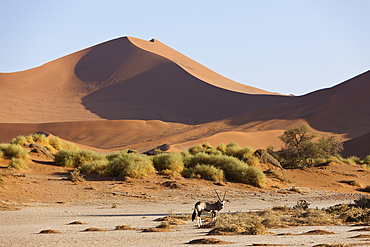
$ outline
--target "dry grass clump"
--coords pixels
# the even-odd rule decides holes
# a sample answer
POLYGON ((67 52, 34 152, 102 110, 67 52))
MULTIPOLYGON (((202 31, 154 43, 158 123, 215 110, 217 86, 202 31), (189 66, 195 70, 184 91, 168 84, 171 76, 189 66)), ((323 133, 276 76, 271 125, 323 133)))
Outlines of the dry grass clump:
POLYGON ((127 225, 120 225, 116 226, 115 230, 135 230, 135 229, 127 225))
POLYGON ((178 215, 168 214, 170 215, 161 218, 157 218, 155 221, 167 222, 171 225, 183 225, 188 224, 183 220, 190 221, 191 219, 191 215, 178 215))
POLYGON ((68 178, 70 180, 73 182, 85 182, 85 180, 78 170, 75 170, 71 172, 68 178))
POLYGON ((84 230, 84 232, 97 231, 108 231, 103 229, 97 228, 90 227, 92 228, 88 228, 84 230))
POLYGON ((47 230, 43 230, 38 233, 40 234, 60 234, 61 232, 55 230, 49 229, 47 230))
POLYGON ((68 224, 69 225, 77 225, 86 224, 83 222, 79 221, 75 221, 68 224))
POLYGON ((213 238, 201 238, 203 239, 198 239, 192 240, 189 242, 187 243, 190 244, 204 245, 209 244, 230 244, 230 242, 228 242, 220 240, 213 238))
POLYGON ((159 225, 156 227, 149 228, 147 229, 143 229, 142 233, 143 232, 169 232, 172 230, 170 229, 175 229, 175 227, 172 227, 170 223, 166 221, 163 222, 159 225))
POLYGON ((313 231, 309 231, 301 234, 302 235, 328 235, 335 234, 334 232, 330 232, 325 230, 311 230, 313 231))
POLYGON ((344 183, 349 185, 357 187, 361 187, 360 183, 358 181, 354 180, 344 180, 340 181, 340 183, 344 183))
MULTIPOLYGON (((343 218, 339 216, 343 214, 343 211, 348 211, 348 208, 344 209, 344 207, 339 209, 334 208, 330 208, 330 210, 306 209, 297 206, 293 208, 282 208, 278 210, 266 210, 254 212, 240 212, 229 214, 220 214, 216 221, 205 225, 204 228, 213 228, 209 234, 212 235, 253 235, 272 234, 268 229, 279 228, 285 228, 295 226, 309 226, 332 225, 340 225, 344 223, 347 217, 343 218)), ((302 205, 302 202, 297 202, 297 205, 302 205)), ((320 232, 316 231, 316 235, 320 232)))
POLYGON ((358 245, 346 244, 319 244, 317 245, 313 246, 315 247, 355 247, 358 245))

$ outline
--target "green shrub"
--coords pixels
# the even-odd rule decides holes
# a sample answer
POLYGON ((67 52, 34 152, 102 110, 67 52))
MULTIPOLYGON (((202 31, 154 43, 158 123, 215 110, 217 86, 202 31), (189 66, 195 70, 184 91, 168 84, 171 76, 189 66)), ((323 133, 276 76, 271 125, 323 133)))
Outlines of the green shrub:
POLYGON ((313 133, 309 133, 309 129, 306 125, 303 125, 284 131, 283 135, 279 136, 280 140, 284 143, 284 147, 278 152, 280 160, 284 165, 286 167, 296 168, 301 167, 306 167, 314 165, 314 160, 320 158, 329 158, 339 156, 339 154, 343 149, 343 143, 338 140, 335 136, 331 136, 323 135, 315 142, 313 140, 317 135, 313 133))
POLYGON ((255 167, 260 168, 260 162, 258 158, 254 156, 250 156, 246 158, 245 163, 246 163, 250 166, 251 166, 255 167))
POLYGON ((242 149, 238 149, 234 151, 232 155, 229 155, 237 158, 240 160, 244 160, 248 159, 248 158, 253 156, 254 152, 254 150, 253 149, 249 147, 246 147, 242 149))
POLYGON ((58 153, 54 155, 55 157, 54 163, 60 166, 77 168, 83 165, 84 164, 94 161, 103 159, 103 156, 92 151, 88 150, 79 150, 77 151, 67 150, 63 149, 65 150, 60 150, 58 153))
POLYGON ((107 167, 109 161, 105 158, 102 159, 98 160, 96 160, 82 165, 77 169, 82 173, 89 174, 102 171, 103 170, 107 167))
POLYGON ((104 170, 100 171, 100 176, 122 177, 126 176, 134 178, 141 178, 146 176, 155 172, 155 169, 152 162, 151 158, 140 154, 134 153, 120 153, 117 157, 110 160, 108 164, 104 170))
POLYGON ((367 155, 363 161, 363 163, 370 165, 370 155, 367 155))
POLYGON ((10 144, 14 144, 14 145, 18 144, 19 145, 24 146, 29 142, 25 136, 24 135, 21 135, 17 136, 18 137, 12 139, 10 143, 10 144))
POLYGON ((201 165, 197 164, 195 167, 185 168, 182 174, 186 177, 195 177, 196 175, 200 175, 201 178, 209 180, 217 181, 221 181, 225 180, 224 173, 222 169, 214 167, 215 166, 209 165, 201 165))
POLYGON ((49 139, 49 143, 54 149, 59 150, 64 149, 64 144, 59 137, 52 137, 49 139))
POLYGON ((180 173, 182 172, 184 168, 183 159, 182 155, 179 153, 163 153, 153 158, 153 164, 155 168, 159 171, 166 170, 171 170, 171 171, 180 173))
POLYGON ((217 150, 221 151, 222 153, 226 151, 227 147, 226 144, 222 143, 218 145, 220 146, 217 147, 217 150))
POLYGON ((344 163, 347 163, 353 165, 362 163, 361 162, 361 161, 359 157, 355 156, 351 156, 343 160, 344 163))
POLYGON ((30 160, 28 151, 21 146, 22 145, 14 144, 0 144, 0 150, 3 154, 3 156, 8 156, 12 158, 19 158, 25 160, 23 161, 28 161, 30 160))
POLYGON ((35 143, 36 142, 44 145, 48 145, 49 143, 49 141, 46 135, 41 133, 34 133, 36 134, 32 134, 32 137, 35 143))
POLYGON ((221 155, 211 155, 200 153, 193 156, 189 157, 184 160, 186 167, 194 167, 198 164, 212 165, 223 170, 225 176, 227 180, 245 183, 253 185, 259 187, 264 187, 266 182, 266 178, 262 171, 258 168, 249 166, 245 163, 234 157, 230 157, 221 155))
POLYGON ((230 142, 226 147, 225 155, 230 156, 234 156, 235 153, 240 149, 242 148, 235 142, 230 142))
POLYGON ((9 166, 7 167, 9 168, 13 168, 17 170, 21 170, 28 169, 28 165, 26 163, 24 159, 18 158, 14 158, 14 156, 11 160, 11 162, 9 166))
POLYGON ((199 144, 193 147, 190 147, 188 150, 189 153, 193 155, 194 155, 203 151, 204 149, 202 145, 199 144))

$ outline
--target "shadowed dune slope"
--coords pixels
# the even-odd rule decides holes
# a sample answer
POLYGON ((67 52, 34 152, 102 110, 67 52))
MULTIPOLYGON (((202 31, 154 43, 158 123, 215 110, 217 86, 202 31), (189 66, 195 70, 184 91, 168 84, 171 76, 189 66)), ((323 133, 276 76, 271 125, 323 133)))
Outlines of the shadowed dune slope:
POLYGON ((80 121, 106 119, 112 120, 123 119, 136 119, 145 120, 154 119, 191 124, 211 121, 217 119, 221 119, 258 110, 268 105, 284 102, 291 97, 277 95, 261 90, 234 82, 212 71, 157 41, 152 42, 125 37, 112 40, 69 55, 30 70, 14 73, 0 73, 0 99, 3 106, 0 110, 0 122, 7 123, 34 123, 80 121), (261 94, 268 97, 253 97, 261 94))
POLYGON ((131 38, 121 38, 97 46, 90 50, 77 64, 75 70, 76 75, 83 81, 93 83, 99 82, 102 87, 84 97, 81 102, 88 110, 104 119, 133 119, 148 120, 153 119, 190 124, 195 124, 218 120, 258 110, 270 105, 288 101, 290 97, 273 94, 237 83, 221 76, 157 41, 150 42, 131 38), (148 50, 144 50, 134 45, 131 40, 141 44, 148 50), (265 94, 248 94, 257 92, 265 94))
POLYGON ((266 129, 273 129, 276 122, 270 120, 280 120, 295 121, 299 119, 303 120, 314 129, 325 132, 329 132, 339 134, 347 134, 346 138, 354 138, 370 132, 370 98, 367 96, 370 91, 370 72, 366 72, 331 88, 320 90, 298 97, 291 98, 289 102, 273 105, 249 114, 238 116, 233 119, 233 125, 241 125, 255 121, 259 122, 263 121, 266 129), (272 122, 270 127, 266 121, 272 122))

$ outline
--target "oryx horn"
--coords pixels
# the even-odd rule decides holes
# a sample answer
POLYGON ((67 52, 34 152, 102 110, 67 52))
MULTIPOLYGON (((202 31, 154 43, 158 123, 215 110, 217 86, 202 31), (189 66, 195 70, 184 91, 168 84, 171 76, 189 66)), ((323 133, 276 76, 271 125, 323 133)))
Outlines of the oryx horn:
POLYGON ((216 193, 219 200, 220 201, 221 201, 220 197, 217 191, 214 189, 216 193))

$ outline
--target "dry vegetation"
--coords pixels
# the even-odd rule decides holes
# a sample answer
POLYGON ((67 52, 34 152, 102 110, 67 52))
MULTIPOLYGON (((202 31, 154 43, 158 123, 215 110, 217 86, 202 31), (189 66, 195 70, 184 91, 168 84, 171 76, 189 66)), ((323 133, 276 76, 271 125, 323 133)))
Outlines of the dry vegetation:
MULTIPOLYGON (((318 226, 337 225, 350 224, 354 222, 361 223, 370 224, 370 199, 365 196, 360 199, 355 201, 353 205, 342 204, 323 209, 316 209, 308 208, 309 204, 303 200, 298 201, 296 205, 291 208, 285 207, 278 207, 267 210, 252 212, 220 213, 216 221, 212 222, 210 215, 202 218, 210 223, 202 226, 202 228, 212 228, 207 235, 261 235, 274 234, 270 229, 281 228, 286 228, 300 226, 318 226)), ((167 222, 169 226, 174 222, 181 220, 190 220, 190 215, 175 215, 171 214, 165 217, 155 220, 167 222)), ((322 234, 323 232, 316 231, 304 233, 307 234, 322 234)), ((369 229, 365 227, 364 231, 369 229)))

